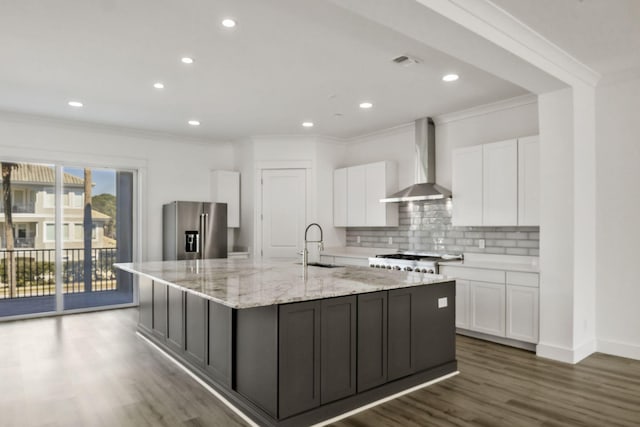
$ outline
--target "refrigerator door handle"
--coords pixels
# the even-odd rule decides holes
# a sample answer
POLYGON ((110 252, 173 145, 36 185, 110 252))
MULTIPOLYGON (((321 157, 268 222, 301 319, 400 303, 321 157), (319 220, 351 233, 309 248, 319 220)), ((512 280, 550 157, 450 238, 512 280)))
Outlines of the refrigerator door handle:
POLYGON ((201 237, 200 242, 201 246, 200 251, 200 259, 205 259, 205 253, 207 241, 207 233, 208 213, 200 213, 200 233, 201 237))

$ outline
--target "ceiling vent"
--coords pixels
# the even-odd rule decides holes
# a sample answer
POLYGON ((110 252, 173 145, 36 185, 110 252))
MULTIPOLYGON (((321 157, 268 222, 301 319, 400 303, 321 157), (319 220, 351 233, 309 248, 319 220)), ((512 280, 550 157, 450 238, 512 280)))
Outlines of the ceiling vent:
POLYGON ((408 67, 422 63, 421 62, 421 60, 415 57, 414 57, 407 55, 402 55, 393 59, 393 62, 404 67, 408 67))

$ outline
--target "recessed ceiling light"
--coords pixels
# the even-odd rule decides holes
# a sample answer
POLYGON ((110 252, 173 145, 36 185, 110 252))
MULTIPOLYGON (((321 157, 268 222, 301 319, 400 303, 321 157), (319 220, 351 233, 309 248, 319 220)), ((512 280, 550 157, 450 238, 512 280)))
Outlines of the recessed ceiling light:
POLYGON ((442 77, 442 80, 446 82, 451 82, 455 81, 459 79, 459 76, 456 74, 447 74, 442 77))
POLYGON ((78 101, 69 101, 68 104, 69 106, 78 108, 83 107, 83 103, 78 101))
POLYGON ((359 107, 362 109, 369 109, 373 107, 373 104, 370 102, 363 102, 359 104, 359 107))
POLYGON ((227 28, 232 28, 236 26, 236 22, 235 20, 230 18, 227 18, 221 21, 222 25, 227 28))
POLYGON ((200 121, 196 120, 189 120, 188 123, 189 125, 194 126, 198 126, 200 125, 200 121))
POLYGON ((302 123, 302 126, 308 128, 310 128, 314 126, 314 123, 309 121, 306 121, 302 123))
POLYGON ((157 82, 153 84, 153 87, 157 89, 164 89, 164 84, 160 82, 157 82))
POLYGON ((181 60, 182 63, 186 64, 190 64, 194 63, 194 59, 190 57, 182 57, 181 60))

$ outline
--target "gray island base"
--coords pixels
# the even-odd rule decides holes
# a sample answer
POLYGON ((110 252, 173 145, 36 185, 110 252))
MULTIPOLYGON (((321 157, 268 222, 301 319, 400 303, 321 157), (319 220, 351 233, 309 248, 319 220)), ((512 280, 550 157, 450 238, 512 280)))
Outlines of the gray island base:
POLYGON ((139 332, 187 367, 258 424, 266 426, 306 426, 323 421, 380 399, 457 371, 455 352, 455 282, 442 276, 356 267, 326 268, 297 266, 293 261, 223 260, 178 261, 118 264, 118 268, 137 274, 139 279, 139 332))

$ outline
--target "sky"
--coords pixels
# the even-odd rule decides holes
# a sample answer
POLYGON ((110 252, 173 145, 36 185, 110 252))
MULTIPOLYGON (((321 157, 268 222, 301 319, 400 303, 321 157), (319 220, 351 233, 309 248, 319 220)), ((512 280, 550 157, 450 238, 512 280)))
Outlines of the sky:
MULTIPOLYGON (((116 194, 116 174, 115 170, 105 169, 94 169, 92 171, 92 179, 95 185, 92 192, 94 196, 106 193, 114 195, 116 194)), ((84 179, 84 168, 63 167, 63 172, 79 177, 84 179)))

